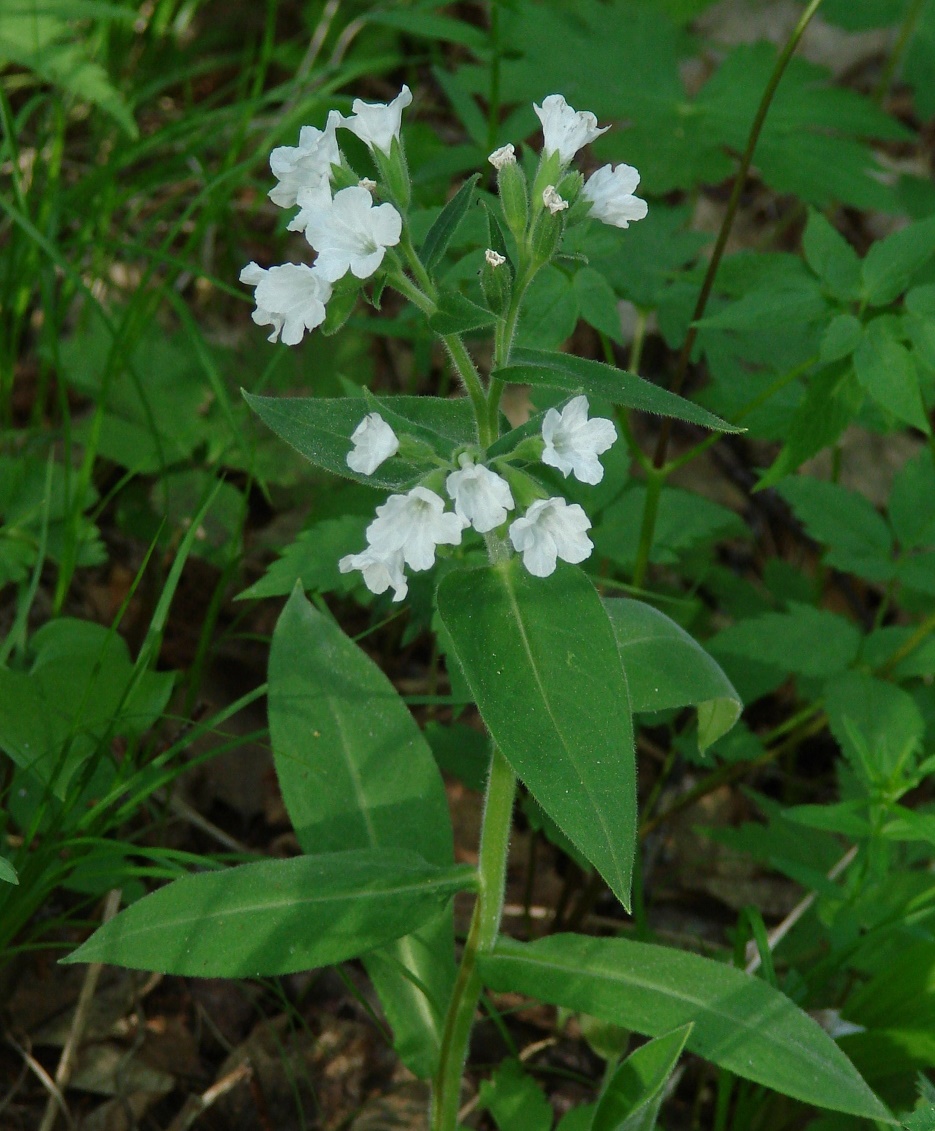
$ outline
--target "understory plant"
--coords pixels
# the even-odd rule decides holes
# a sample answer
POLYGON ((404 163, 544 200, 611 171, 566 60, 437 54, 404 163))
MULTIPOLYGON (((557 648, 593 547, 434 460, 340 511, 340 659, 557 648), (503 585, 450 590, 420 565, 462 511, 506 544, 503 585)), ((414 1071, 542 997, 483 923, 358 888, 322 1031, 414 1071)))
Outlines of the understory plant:
MULTIPOLYGON (((598 1098, 562 1118, 562 1131, 653 1128, 683 1049, 717 1066, 720 1078, 883 1126, 896 1121, 831 1036, 771 980, 719 961, 653 942, 562 933, 521 943, 501 933, 507 854, 517 782, 574 857, 595 871, 626 910, 631 907, 639 833, 633 715, 696 709, 695 755, 728 736, 741 710, 740 696, 718 663, 665 612, 632 597, 610 596, 594 565, 591 508, 617 497, 624 481, 619 452, 632 437, 628 411, 648 411, 728 434, 739 430, 710 411, 615 366, 521 343, 525 304, 544 272, 596 272, 579 249, 586 234, 602 224, 617 240, 615 253, 625 264, 629 225, 647 217, 635 168, 608 164, 584 178, 577 155, 607 129, 553 93, 535 107, 543 131, 541 152, 505 143, 421 226, 413 221, 411 179, 400 125, 412 94, 405 88, 386 105, 355 101, 349 117, 335 111, 270 156, 277 183, 268 195, 317 254, 312 263, 244 267, 240 281, 254 288, 254 322, 271 328, 270 340, 297 347, 307 333, 334 334, 365 299, 378 313, 427 327, 459 381, 460 396, 381 395, 353 385, 345 397, 277 398, 243 394, 262 421, 317 467, 388 494, 337 566, 368 600, 387 610, 406 600, 435 633, 452 682, 464 686, 486 729, 485 798, 476 866, 454 863, 451 823, 438 765, 410 710, 372 659, 344 633, 323 601, 310 602, 298 585, 284 607, 272 639, 268 689, 270 734, 279 785, 303 854, 185 875, 123 910, 68 958, 192 976, 276 976, 360 957, 373 984, 405 1065, 431 1085, 431 1131, 456 1131, 472 1027, 484 991, 519 993, 652 1038, 609 1068, 598 1098), (467 936, 456 946, 452 899, 461 892, 474 900, 467 936), (449 252, 479 216, 483 239, 453 266, 449 252), (509 387, 530 390, 528 409, 507 421, 503 396, 509 387), (339 141, 351 135, 368 169, 353 168, 339 141)), ((545 1098, 517 1062, 507 1062, 480 1095, 501 1128, 548 1129, 553 1120, 545 1098)), ((861 779, 865 792, 847 812, 868 837, 880 825, 875 800, 883 779, 870 768, 861 779)), ((896 798, 916 780, 905 759, 910 742, 893 750, 889 779, 896 798)), ((650 488, 665 499, 659 469, 647 466, 650 488)), ((651 552, 654 511, 639 553, 651 552)), ((816 820, 806 808, 796 815, 805 827, 816 820)))

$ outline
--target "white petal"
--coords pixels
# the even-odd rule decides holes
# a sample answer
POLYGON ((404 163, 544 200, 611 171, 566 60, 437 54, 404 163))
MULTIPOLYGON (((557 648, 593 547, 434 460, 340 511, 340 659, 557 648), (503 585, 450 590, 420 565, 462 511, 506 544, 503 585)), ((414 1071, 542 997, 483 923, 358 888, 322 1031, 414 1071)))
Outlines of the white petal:
POLYGON ((352 435, 353 450, 348 453, 346 459, 347 465, 356 472, 370 476, 387 459, 396 454, 399 448, 399 441, 390 425, 386 423, 378 413, 371 413, 366 416, 357 427, 352 435))
POLYGON ((589 112, 579 112, 570 107, 562 95, 550 95, 544 99, 541 107, 534 104, 534 110, 541 122, 543 133, 543 153, 558 152, 562 164, 568 164, 580 148, 594 140, 610 127, 598 128, 596 116, 589 112))
POLYGON ((282 342, 289 345, 299 344, 306 331, 310 331, 322 323, 326 315, 325 305, 331 296, 331 286, 316 270, 305 265, 286 264, 263 270, 253 262, 241 271, 241 281, 254 286, 256 307, 252 317, 255 323, 274 327, 268 340, 274 341, 281 335, 282 342))
POLYGON ((507 516, 507 511, 514 509, 515 505, 509 485, 503 478, 483 465, 475 466, 468 456, 462 456, 460 460, 461 470, 450 474, 446 480, 446 488, 455 505, 455 512, 465 523, 469 523, 480 533, 486 533, 502 525, 507 516))
POLYGON ((394 138, 399 139, 402 111, 412 103, 412 95, 410 89, 404 84, 399 95, 389 104, 368 104, 357 98, 352 104, 353 117, 341 117, 339 124, 350 130, 372 149, 376 148, 388 155, 394 138))
POLYGON ((358 185, 342 189, 327 203, 312 212, 305 231, 306 239, 318 253, 316 266, 323 276, 333 282, 349 272, 362 279, 371 276, 382 262, 386 247, 397 244, 401 234, 402 220, 396 209, 387 203, 375 207, 367 189, 358 185))
POLYGON ((402 552, 405 563, 415 570, 429 569, 434 563, 436 546, 440 544, 459 544, 466 521, 452 512, 444 513, 444 501, 433 492, 418 485, 405 495, 392 495, 376 511, 377 516, 367 529, 368 543, 375 552, 385 557, 395 552, 402 552))
POLYGON ((599 169, 588 179, 582 191, 582 197, 590 202, 589 215, 610 225, 627 228, 630 222, 644 218, 649 211, 645 201, 632 195, 639 183, 639 174, 635 168, 622 164, 615 167, 606 165, 599 169))
POLYGON ((558 469, 567 477, 572 472, 579 481, 594 485, 603 478, 603 468, 597 457, 615 442, 617 435, 613 422, 605 418, 587 419, 589 407, 587 397, 579 396, 572 399, 560 413, 554 409, 550 409, 543 420, 542 433, 544 444, 542 462, 558 469))
POLYGON ((347 555, 338 561, 339 570, 342 574, 357 570, 362 571, 364 583, 372 593, 381 594, 391 586, 394 590, 393 601, 401 601, 409 591, 403 568, 402 554, 398 552, 385 556, 377 553, 369 546, 361 553, 354 555, 347 555))

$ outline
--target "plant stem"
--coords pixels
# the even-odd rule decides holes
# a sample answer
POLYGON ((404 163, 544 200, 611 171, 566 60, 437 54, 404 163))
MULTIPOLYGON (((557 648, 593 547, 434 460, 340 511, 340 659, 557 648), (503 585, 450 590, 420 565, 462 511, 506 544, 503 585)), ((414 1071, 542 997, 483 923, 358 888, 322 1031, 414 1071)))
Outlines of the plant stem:
POLYGON ((448 352, 454 367, 460 377, 473 404, 477 425, 479 442, 484 448, 490 444, 495 434, 491 432, 488 414, 488 402, 480 376, 468 351, 459 335, 439 335, 448 352))
POLYGON ((914 32, 926 0, 913 0, 904 19, 892 51, 881 74, 880 79, 873 93, 874 100, 878 103, 882 102, 888 93, 890 86, 910 40, 914 32))
POLYGON ((642 588, 647 570, 654 535, 660 495, 667 476, 665 470, 650 468, 647 475, 646 486, 646 498, 644 504, 640 536, 632 579, 633 587, 642 588))
POLYGON ((467 1056, 469 1040, 482 987, 476 959, 491 950, 498 934, 503 905, 507 856, 516 781, 513 771, 499 749, 494 749, 488 781, 478 863, 478 892, 470 927, 446 1019, 437 1074, 434 1081, 430 1131, 456 1131, 463 1071, 467 1056))

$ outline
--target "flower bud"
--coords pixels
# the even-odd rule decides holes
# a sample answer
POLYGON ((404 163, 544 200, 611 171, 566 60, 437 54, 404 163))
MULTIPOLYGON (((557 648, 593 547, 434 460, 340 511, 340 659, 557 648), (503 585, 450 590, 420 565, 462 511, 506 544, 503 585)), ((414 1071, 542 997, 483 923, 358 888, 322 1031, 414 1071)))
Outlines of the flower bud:
POLYGON ((374 160, 389 196, 401 211, 407 211, 411 198, 411 186, 408 168, 404 152, 398 138, 394 137, 391 142, 389 156, 378 149, 373 150, 374 160))
POLYGON ((550 262, 559 248, 564 228, 564 222, 561 211, 552 212, 544 211, 539 214, 534 223, 530 240, 530 248, 534 265, 538 268, 550 262))
POLYGON ((504 218, 507 226, 519 243, 521 241, 526 229, 529 208, 526 177, 521 167, 515 162, 502 164, 498 172, 498 187, 504 218))

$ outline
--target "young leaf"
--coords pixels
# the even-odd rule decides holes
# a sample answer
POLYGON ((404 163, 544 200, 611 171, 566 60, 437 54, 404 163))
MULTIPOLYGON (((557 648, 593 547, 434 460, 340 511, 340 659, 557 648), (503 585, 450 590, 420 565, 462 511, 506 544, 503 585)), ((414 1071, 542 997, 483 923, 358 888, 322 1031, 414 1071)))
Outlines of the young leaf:
POLYGON ((19 879, 16 871, 12 864, 6 857, 0 856, 0 882, 5 882, 14 885, 19 885, 19 879))
POLYGON ((855 250, 818 210, 810 209, 806 228, 803 237, 803 249, 807 264, 819 278, 829 294, 843 302, 855 300, 859 294, 861 271, 860 260, 855 250))
MULTIPOLYGON (((453 862, 452 832, 444 787, 434 759, 414 719, 385 675, 341 630, 331 618, 320 613, 296 589, 284 609, 274 631, 269 664, 269 724, 275 764, 283 799, 304 852, 315 853, 360 849, 404 849, 414 851, 430 863, 444 868, 453 862)), ((415 934, 365 958, 394 1030, 398 1052, 413 1072, 422 1077, 432 1075, 440 1046, 445 1012, 454 978, 452 919, 445 913, 415 934), (426 988, 427 995, 400 970, 400 963, 426 988)))
POLYGON ((693 1024, 685 1046, 700 1056, 732 1072, 807 1103, 889 1123, 894 1121, 842 1052, 817 1023, 771 986, 733 967, 683 951, 628 940, 556 935, 526 945, 502 937, 492 955, 479 960, 485 983, 498 992, 516 992, 656 1036, 693 1024))
POLYGON ((540 805, 598 870, 622 903, 628 905, 636 829, 635 771, 632 726, 626 681, 613 631, 596 591, 581 570, 562 564, 549 578, 532 577, 516 558, 486 568, 452 572, 440 583, 437 599, 440 616, 453 641, 456 654, 492 737, 540 805))
POLYGON ((411 484, 420 475, 420 468, 396 457, 388 460, 368 476, 352 472, 345 459, 352 448, 350 436, 368 411, 378 410, 399 435, 402 430, 431 443, 441 437, 447 447, 454 443, 469 443, 475 439, 473 412, 467 399, 448 400, 430 397, 411 397, 359 398, 296 398, 256 396, 243 391, 245 400, 267 426, 313 464, 335 474, 378 488, 397 489, 411 484))
POLYGON ((445 206, 427 233, 420 249, 422 261, 427 270, 431 272, 441 259, 457 229, 469 209, 480 174, 475 174, 464 182, 458 191, 445 206))
POLYGON ((630 1055, 616 1070, 602 1093, 595 1112, 591 1131, 654 1131, 666 1084, 675 1068, 692 1028, 690 1023, 646 1043, 630 1055))
POLYGON ((437 311, 428 320, 430 328, 441 336, 467 333, 491 326, 496 320, 495 314, 456 291, 448 291, 440 294, 437 311))
POLYGON ((480 1106, 490 1112, 499 1131, 550 1131, 553 1119, 551 1106, 539 1086, 523 1069, 519 1062, 511 1059, 503 1062, 490 1080, 482 1083, 479 1096, 480 1106))
POLYGON ((261 861, 219 871, 186 875, 145 897, 102 926, 63 962, 103 962, 131 968, 202 977, 250 977, 279 975, 337 963, 383 945, 433 918, 455 892, 473 886, 473 870, 462 866, 435 868, 413 852, 386 848, 371 851, 345 852, 261 861))
POLYGON ((719 431, 738 432, 742 429, 729 424, 706 410, 633 374, 603 363, 566 354, 521 348, 515 348, 511 356, 511 365, 496 371, 496 378, 508 382, 537 385, 584 393, 620 405, 666 416, 670 416, 719 431))
POLYGON ((925 729, 925 722, 912 696, 905 690, 863 672, 850 671, 830 683, 826 695, 826 707, 832 732, 850 762, 866 781, 880 785, 888 785, 906 777, 913 767, 925 729))
POLYGON ((698 707, 698 744, 703 751, 726 733, 738 719, 743 705, 735 689, 719 666, 690 635, 667 616, 646 603, 624 598, 604 598, 604 605, 615 633, 627 679, 632 711, 654 711, 690 705, 698 707))
POLYGON ((930 450, 925 449, 907 461, 895 477, 889 498, 888 513, 902 550, 935 545, 935 457, 930 450))

